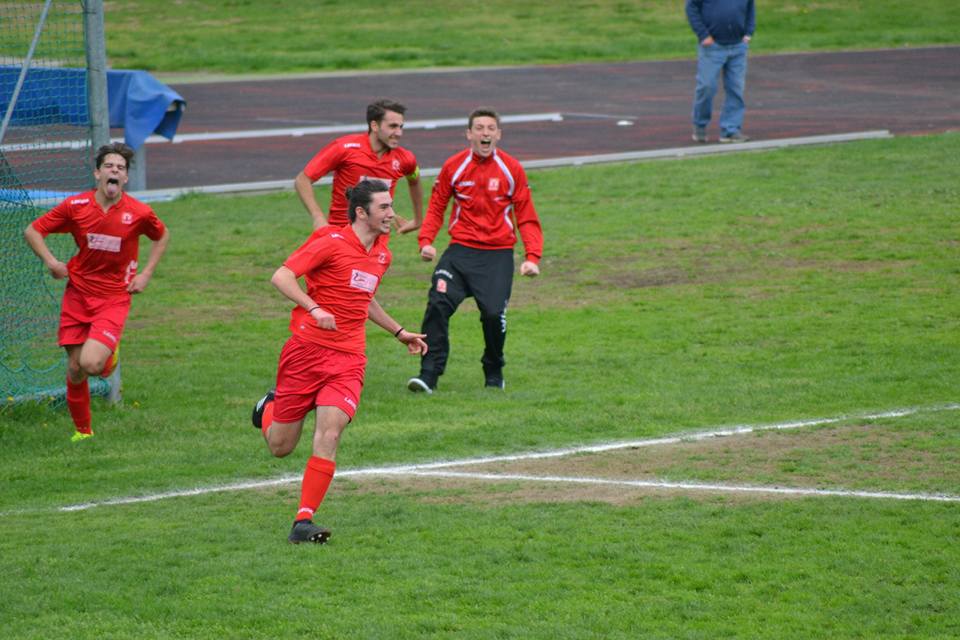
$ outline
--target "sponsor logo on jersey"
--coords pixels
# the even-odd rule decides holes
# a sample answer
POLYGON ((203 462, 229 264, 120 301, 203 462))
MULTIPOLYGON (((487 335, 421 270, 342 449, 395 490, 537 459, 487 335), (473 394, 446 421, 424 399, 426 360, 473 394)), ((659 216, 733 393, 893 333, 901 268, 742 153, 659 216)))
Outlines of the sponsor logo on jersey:
POLYGON ((435 275, 440 275, 445 276, 449 279, 453 281, 454 277, 452 273, 444 269, 436 269, 435 271, 435 275))
POLYGON ((114 343, 116 343, 117 339, 115 335, 109 331, 107 330, 102 330, 102 334, 114 343))
POLYGON ((352 273, 350 285, 351 287, 372 293, 376 290, 379 280, 378 276, 366 272, 354 269, 352 273))
POLYGON ((345 402, 352 408, 356 411, 357 407, 356 403, 350 398, 348 397, 344 397, 344 402, 345 402))
POLYGON ((342 148, 360 148, 362 144, 356 143, 344 143, 342 148))
POLYGON ((499 178, 490 178, 489 180, 487 189, 491 191, 495 191, 499 189, 500 184, 499 182, 499 178))
POLYGON ((118 253, 121 249, 121 237, 95 233, 87 233, 87 239, 88 247, 93 250, 97 250, 118 253))
POLYGON ((474 186, 475 182, 471 180, 467 181, 462 181, 457 184, 457 186, 462 188, 474 186))
POLYGON ((332 238, 342 239, 345 237, 341 234, 337 233, 331 233, 330 236, 332 238))
POLYGON ((133 214, 129 212, 124 212, 121 217, 122 224, 130 225, 133 221, 133 214))
POLYGON ((81 205, 86 204, 90 202, 89 198, 83 198, 79 199, 74 199, 70 201, 71 206, 72 205, 81 205))

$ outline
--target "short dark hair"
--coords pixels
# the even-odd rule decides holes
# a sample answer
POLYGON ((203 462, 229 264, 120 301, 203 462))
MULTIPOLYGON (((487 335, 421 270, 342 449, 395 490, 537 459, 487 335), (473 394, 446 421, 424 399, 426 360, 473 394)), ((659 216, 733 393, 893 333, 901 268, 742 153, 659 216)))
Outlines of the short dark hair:
POLYGON ((468 129, 471 129, 475 119, 479 117, 489 117, 494 118, 499 128, 500 122, 500 116, 492 107, 478 107, 471 112, 468 118, 468 129))
POLYGON ((118 142, 107 144, 100 147, 97 151, 95 158, 95 163, 96 169, 100 168, 106 156, 110 154, 117 154, 122 156, 126 161, 128 171, 132 164, 135 152, 131 147, 123 143, 118 142))
POLYGON ((381 123, 387 111, 392 111, 404 116, 406 110, 405 106, 397 102, 386 99, 381 99, 369 104, 366 111, 366 121, 368 125, 368 132, 372 130, 370 123, 374 121, 381 123))
POLYGON ((383 192, 389 192, 389 186, 384 180, 364 178, 353 187, 346 189, 346 196, 349 202, 348 209, 348 219, 352 224, 356 219, 356 208, 359 207, 364 209, 368 213, 373 198, 373 194, 383 192))

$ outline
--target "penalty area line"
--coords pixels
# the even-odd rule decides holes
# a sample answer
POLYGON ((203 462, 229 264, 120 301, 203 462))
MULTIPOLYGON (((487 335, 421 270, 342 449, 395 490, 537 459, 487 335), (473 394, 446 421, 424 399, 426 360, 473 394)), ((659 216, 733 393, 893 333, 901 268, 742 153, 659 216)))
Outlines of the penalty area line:
MULTIPOLYGON (((785 430, 828 425, 850 420, 890 419, 925 413, 960 410, 960 404, 952 403, 929 407, 897 409, 883 412, 843 415, 834 417, 755 425, 741 425, 682 434, 677 436, 616 442, 518 454, 450 460, 410 465, 345 469, 337 473, 337 477, 420 475, 452 467, 502 462, 525 461, 562 457, 570 455, 674 444, 774 430, 785 430)), ((300 482, 302 475, 286 475, 277 478, 247 481, 135 496, 120 497, 53 508, 58 512, 71 512, 87 510, 95 507, 124 505, 225 492, 267 488, 300 482)), ((832 495, 831 490, 758 488, 742 488, 735 490, 774 493, 792 491, 796 492, 805 491, 815 495, 832 495)), ((892 499, 922 499, 899 497, 924 494, 904 494, 881 492, 854 492, 837 490, 836 495, 855 496, 859 493, 871 494, 862 497, 888 497, 892 499)), ((694 483, 659 483, 652 481, 641 481, 662 488, 695 488, 711 486, 694 483)), ((957 496, 942 496, 931 500, 960 501, 957 496)), ((598 482, 620 483, 629 481, 594 479, 598 482)), ((22 513, 14 511, 0 512, 0 517, 22 513)), ((512 479, 506 476, 488 474, 500 479, 512 479)))

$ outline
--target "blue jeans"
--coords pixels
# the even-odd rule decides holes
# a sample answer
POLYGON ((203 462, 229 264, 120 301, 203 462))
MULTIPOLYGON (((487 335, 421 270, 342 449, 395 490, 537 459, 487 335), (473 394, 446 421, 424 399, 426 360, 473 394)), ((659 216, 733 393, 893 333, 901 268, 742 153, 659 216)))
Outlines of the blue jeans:
POLYGON ((725 97, 719 123, 722 136, 730 136, 739 132, 742 127, 745 108, 743 97, 746 77, 748 44, 744 43, 726 45, 716 44, 708 46, 699 45, 695 95, 692 113, 693 126, 706 128, 711 120, 713 98, 717 92, 719 77, 722 71, 725 97))

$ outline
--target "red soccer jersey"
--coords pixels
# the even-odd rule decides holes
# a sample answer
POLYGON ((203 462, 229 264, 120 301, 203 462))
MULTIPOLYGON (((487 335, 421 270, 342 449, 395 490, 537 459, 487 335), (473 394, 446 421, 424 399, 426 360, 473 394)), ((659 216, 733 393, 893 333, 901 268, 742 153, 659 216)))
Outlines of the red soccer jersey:
POLYGON ((346 189, 354 186, 364 178, 376 178, 388 182, 392 197, 397 181, 403 176, 417 176, 418 169, 415 155, 410 151, 400 147, 389 149, 379 158, 372 148, 367 133, 344 136, 333 141, 316 154, 304 168, 304 174, 315 182, 328 173, 334 172, 331 201, 328 212, 328 224, 339 226, 350 224, 347 215, 348 201, 345 194, 346 189))
POLYGON ((165 227, 149 206, 124 193, 119 201, 105 213, 95 198, 94 190, 68 198, 32 223, 33 228, 45 237, 52 233, 71 233, 79 250, 67 263, 70 283, 84 294, 101 297, 129 297, 126 287, 136 274, 140 234, 157 241, 164 235, 165 227))
POLYGON ((314 232, 284 263, 297 277, 304 276, 308 295, 325 311, 334 315, 337 329, 333 331, 320 328, 306 310, 298 306, 291 312, 290 331, 308 341, 341 351, 364 354, 365 350, 365 328, 369 305, 384 274, 391 263, 392 255, 388 248, 388 235, 379 235, 369 253, 350 226, 339 227, 325 226, 314 232))
POLYGON ((486 159, 476 155, 469 148, 447 159, 434 184, 427 212, 418 237, 420 247, 432 244, 443 222, 448 203, 452 197, 454 202, 448 227, 452 243, 486 250, 513 248, 517 241, 517 226, 524 245, 526 259, 536 263, 542 256, 543 239, 541 225, 533 204, 525 172, 518 160, 498 149, 486 159))

